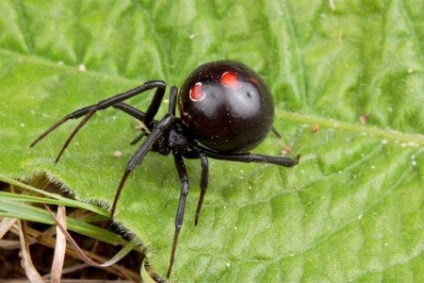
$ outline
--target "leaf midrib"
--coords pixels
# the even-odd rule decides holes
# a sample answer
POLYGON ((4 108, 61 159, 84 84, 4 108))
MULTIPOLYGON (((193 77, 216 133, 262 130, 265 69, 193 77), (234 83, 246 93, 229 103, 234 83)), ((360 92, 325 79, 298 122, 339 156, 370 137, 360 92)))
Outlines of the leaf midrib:
POLYGON ((398 144, 402 147, 424 147, 424 135, 419 133, 416 134, 412 133, 405 133, 390 129, 384 129, 371 125, 364 125, 336 120, 327 118, 323 118, 318 116, 301 114, 293 112, 281 111, 277 111, 276 116, 284 120, 294 122, 301 124, 317 125, 321 128, 334 129, 371 137, 380 138, 382 143, 392 142, 398 144))

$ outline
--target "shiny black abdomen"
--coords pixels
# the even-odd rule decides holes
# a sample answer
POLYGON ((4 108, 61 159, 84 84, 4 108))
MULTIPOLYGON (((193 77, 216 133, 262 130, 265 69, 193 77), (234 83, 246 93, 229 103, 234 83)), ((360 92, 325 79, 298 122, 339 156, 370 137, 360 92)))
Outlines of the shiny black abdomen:
POLYGON ((256 72, 243 64, 231 61, 217 61, 202 65, 192 72, 180 89, 178 103, 184 129, 194 140, 215 151, 231 153, 236 152, 247 152, 258 145, 266 136, 272 128, 274 113, 273 100, 266 85, 256 72))

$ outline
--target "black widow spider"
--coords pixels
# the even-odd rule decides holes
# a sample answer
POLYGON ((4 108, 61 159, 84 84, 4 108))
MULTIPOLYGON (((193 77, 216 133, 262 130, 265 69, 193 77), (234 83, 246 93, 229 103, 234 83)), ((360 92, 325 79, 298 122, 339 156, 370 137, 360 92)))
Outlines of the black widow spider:
POLYGON ((116 193, 111 210, 111 217, 113 217, 121 191, 129 175, 142 161, 150 150, 165 155, 172 153, 181 184, 180 195, 176 214, 174 234, 167 277, 171 274, 180 230, 182 226, 187 195, 189 191, 189 181, 183 158, 200 159, 201 167, 200 193, 195 216, 195 225, 197 225, 203 201, 208 185, 208 157, 221 160, 267 163, 289 167, 298 164, 299 156, 295 158, 270 156, 248 153, 258 145, 266 136, 273 129, 274 107, 272 98, 265 84, 258 74, 243 64, 232 61, 216 61, 201 65, 191 73, 182 86, 178 96, 178 89, 174 85, 170 89, 170 95, 168 113, 160 120, 154 120, 162 101, 166 87, 165 81, 149 81, 133 89, 72 112, 57 122, 39 136, 30 146, 32 147, 55 129, 68 120, 84 117, 66 140, 55 161, 58 162, 64 151, 81 128, 97 111, 112 107, 120 110, 141 121, 146 127, 132 143, 132 145, 144 137, 147 138, 128 162, 116 193), (156 89, 153 100, 145 113, 122 102, 150 89, 156 89), (180 118, 175 115, 177 104, 180 112, 180 118))

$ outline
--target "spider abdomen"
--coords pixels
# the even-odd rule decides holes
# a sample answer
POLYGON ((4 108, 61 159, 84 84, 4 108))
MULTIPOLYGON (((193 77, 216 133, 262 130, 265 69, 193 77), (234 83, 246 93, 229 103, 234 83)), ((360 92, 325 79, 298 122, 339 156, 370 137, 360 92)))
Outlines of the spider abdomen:
POLYGON ((191 137, 207 147, 216 151, 229 153, 238 152, 246 152, 255 147, 263 140, 272 128, 274 113, 273 100, 265 84, 258 74, 243 64, 231 61, 219 61, 204 64, 192 72, 180 89, 178 103, 184 129, 191 137))

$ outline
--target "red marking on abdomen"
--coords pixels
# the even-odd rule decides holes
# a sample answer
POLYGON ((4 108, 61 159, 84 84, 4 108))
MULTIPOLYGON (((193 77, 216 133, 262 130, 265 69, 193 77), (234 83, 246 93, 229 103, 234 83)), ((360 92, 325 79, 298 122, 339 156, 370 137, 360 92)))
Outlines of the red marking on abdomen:
POLYGON ((202 90, 202 83, 198 82, 192 87, 191 88, 189 94, 189 98, 193 101, 200 101, 204 99, 205 97, 205 95, 203 91, 202 90))
POLYGON ((220 84, 225 86, 228 87, 234 88, 238 86, 239 82, 237 75, 234 73, 226 71, 221 76, 220 80, 220 84))

